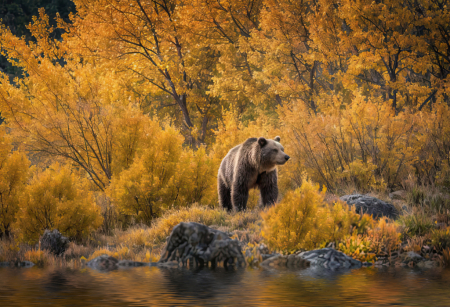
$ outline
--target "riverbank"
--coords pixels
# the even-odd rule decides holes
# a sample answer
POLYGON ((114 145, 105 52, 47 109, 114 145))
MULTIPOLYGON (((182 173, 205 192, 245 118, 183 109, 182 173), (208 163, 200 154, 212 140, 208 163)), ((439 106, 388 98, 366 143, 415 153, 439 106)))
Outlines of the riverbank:
MULTIPOLYGON (((178 210, 169 210, 150 227, 143 225, 136 225, 126 230, 116 229, 107 234, 95 232, 82 242, 70 242, 66 247, 64 252, 57 256, 38 245, 29 245, 12 240, 0 240, 0 262, 14 264, 23 261, 29 261, 40 267, 54 266, 59 267, 80 268, 88 261, 105 254, 120 260, 130 260, 140 262, 157 262, 168 238, 174 226, 182 222, 197 222, 227 233, 234 239, 238 239, 247 263, 251 266, 258 266, 271 254, 297 254, 305 250, 315 249, 327 246, 338 250, 355 259, 374 266, 443 267, 450 265, 450 229, 444 213, 433 213, 424 206, 436 206, 437 197, 433 195, 434 203, 427 203, 419 197, 422 204, 413 203, 418 191, 398 191, 389 195, 371 194, 391 203, 399 215, 394 219, 383 217, 376 219, 363 214, 355 214, 355 208, 350 210, 342 207, 342 203, 336 195, 323 193, 309 186, 308 190, 303 192, 302 196, 310 194, 323 198, 315 209, 318 216, 323 208, 327 208, 327 222, 339 235, 333 234, 333 238, 321 237, 324 242, 316 242, 313 248, 299 248, 289 251, 278 248, 268 236, 269 222, 267 216, 269 211, 256 208, 245 212, 229 213, 223 210, 196 205, 178 210)), ((309 225, 307 236, 316 229, 306 218, 301 225, 309 225)), ((293 200, 294 211, 302 200, 293 200)), ((443 202, 448 195, 439 195, 443 202)), ((280 205, 290 205, 286 199, 280 205)), ((298 244, 293 246, 307 246, 298 244)))

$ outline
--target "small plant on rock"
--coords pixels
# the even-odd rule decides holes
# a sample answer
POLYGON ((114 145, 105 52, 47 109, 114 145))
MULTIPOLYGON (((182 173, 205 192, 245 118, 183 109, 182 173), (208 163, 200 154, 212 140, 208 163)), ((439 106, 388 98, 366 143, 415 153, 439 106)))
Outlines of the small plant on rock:
POLYGON ((450 248, 450 227, 447 227, 447 229, 443 229, 435 230, 431 233, 431 241, 433 246, 439 251, 443 251, 450 248))
POLYGON ((372 262, 376 260, 376 256, 373 252, 372 243, 368 237, 361 236, 356 234, 346 237, 343 241, 338 244, 338 250, 350 256, 355 259, 359 260, 363 262, 372 262))

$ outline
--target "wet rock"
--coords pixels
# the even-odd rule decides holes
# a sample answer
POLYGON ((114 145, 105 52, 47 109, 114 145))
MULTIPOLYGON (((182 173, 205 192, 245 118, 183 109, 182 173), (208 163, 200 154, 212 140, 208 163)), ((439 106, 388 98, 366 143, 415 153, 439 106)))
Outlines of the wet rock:
POLYGON ((395 219, 398 215, 396 208, 392 205, 381 200, 373 197, 359 194, 355 194, 351 195, 346 195, 339 198, 351 206, 354 205, 357 213, 361 214, 362 213, 366 213, 375 217, 373 218, 386 217, 395 219))
POLYGON ((420 262, 425 260, 422 256, 412 251, 410 251, 402 255, 402 262, 408 264, 409 266, 413 266, 420 262))
POLYGON ((276 256, 281 255, 278 253, 274 253, 270 254, 260 254, 263 261, 276 256))
POLYGON ((345 268, 358 268, 362 266, 361 262, 350 257, 341 252, 335 250, 331 248, 325 248, 317 250, 303 252, 286 256, 278 255, 270 258, 262 262, 262 266, 277 268, 302 268, 311 266, 315 266, 333 270, 345 268))
POLYGON ((174 227, 159 261, 157 266, 165 266, 170 262, 174 261, 184 266, 191 263, 196 266, 202 266, 210 262, 212 266, 223 262, 224 266, 233 264, 236 258, 237 264, 245 266, 246 262, 241 249, 239 241, 231 239, 228 234, 201 224, 192 222, 183 222, 174 227))
POLYGON ((319 266, 333 270, 344 268, 359 268, 363 265, 361 262, 350 257, 339 251, 335 250, 331 248, 325 248, 317 250, 309 251, 298 254, 298 256, 310 261, 311 266, 319 266))
POLYGON ((119 261, 118 266, 121 267, 138 267, 147 266, 150 264, 148 263, 140 262, 128 260, 121 260, 123 261, 119 261))
POLYGON ((109 271, 113 270, 118 269, 118 263, 119 261, 115 258, 111 256, 105 254, 100 256, 99 256, 86 263, 88 267, 102 271, 109 271))
POLYGON ((35 264, 33 262, 29 261, 17 261, 19 262, 15 262, 14 261, 13 266, 23 268, 30 268, 34 266, 35 264))
POLYGON ((115 270, 121 267, 125 268, 126 267, 133 267, 148 266, 152 264, 150 263, 139 262, 128 260, 123 260, 119 261, 119 260, 111 256, 105 254, 98 257, 97 257, 86 263, 86 267, 87 266, 94 269, 102 271, 110 271, 115 270))
POLYGON ((258 247, 258 249, 261 255, 262 254, 270 254, 269 248, 263 243, 261 243, 258 247))
POLYGON ((287 256, 282 255, 279 255, 272 257, 262 262, 261 265, 264 266, 274 268, 286 268, 287 266, 287 256))
POLYGON ((68 246, 69 242, 68 238, 64 237, 58 230, 54 229, 53 231, 47 230, 46 229, 43 235, 40 239, 41 245, 41 249, 45 249, 52 253, 56 255, 60 255, 64 253, 66 250, 68 246))
POLYGON ((5 262, 0 262, 0 267, 9 267, 26 268, 30 268, 34 266, 35 265, 33 262, 29 261, 25 261, 15 260, 17 261, 5 262))

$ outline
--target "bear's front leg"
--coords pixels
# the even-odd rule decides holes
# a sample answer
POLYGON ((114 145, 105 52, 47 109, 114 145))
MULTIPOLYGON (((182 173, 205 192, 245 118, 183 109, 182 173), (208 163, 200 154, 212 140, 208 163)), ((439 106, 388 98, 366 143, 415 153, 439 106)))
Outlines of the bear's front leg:
POLYGON ((273 171, 266 173, 260 175, 258 182, 258 186, 259 186, 262 203, 264 207, 272 205, 277 202, 278 196, 277 175, 277 171, 273 169, 273 171))
POLYGON ((232 204, 235 210, 238 211, 242 211, 246 209, 249 194, 249 190, 247 185, 243 183, 235 183, 232 187, 231 194, 232 204))

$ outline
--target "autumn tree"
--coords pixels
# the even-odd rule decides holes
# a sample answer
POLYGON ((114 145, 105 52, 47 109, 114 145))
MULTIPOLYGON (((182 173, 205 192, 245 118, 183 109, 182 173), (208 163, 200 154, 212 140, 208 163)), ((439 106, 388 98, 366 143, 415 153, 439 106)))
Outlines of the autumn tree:
POLYGON ((219 111, 217 99, 209 95, 207 91, 218 55, 215 50, 202 43, 200 36, 191 34, 196 31, 196 24, 188 19, 188 8, 190 4, 180 1, 123 1, 109 0, 99 1, 81 0, 75 2, 79 15, 75 18, 73 27, 67 27, 66 39, 73 38, 75 44, 79 45, 79 52, 84 59, 109 63, 114 70, 122 72, 130 76, 126 85, 131 88, 135 96, 143 105, 150 104, 149 109, 160 115, 169 114, 177 119, 180 112, 181 115, 179 122, 190 142, 195 145, 199 142, 204 142, 207 135, 209 121, 215 112, 219 111), (89 48, 81 47, 85 45, 89 48))
POLYGON ((143 123, 147 118, 129 99, 129 94, 120 85, 121 79, 114 72, 94 63, 82 63, 79 58, 70 56, 68 47, 61 42, 50 38, 53 28, 49 26, 48 18, 41 9, 40 15, 29 27, 36 39, 36 43, 26 43, 23 39, 15 37, 6 27, 1 28, 2 51, 14 65, 21 67, 25 73, 24 77, 11 83, 3 73, 0 88, 0 107, 17 140, 21 140, 29 152, 52 159, 58 159, 72 163, 86 171, 99 190, 105 190, 115 172, 119 172, 130 165, 138 148, 143 131, 143 123))
POLYGON ((416 24, 417 34, 419 38, 419 43, 417 51, 420 53, 422 59, 428 64, 427 71, 422 78, 423 82, 430 87, 431 91, 426 99, 420 102, 419 109, 422 109, 428 102, 431 107, 431 104, 441 97, 445 103, 450 104, 448 92, 450 65, 450 27, 448 21, 450 17, 450 1, 424 1, 415 1, 411 8, 415 15, 417 20, 416 24))
POLYGON ((0 126, 0 237, 6 236, 7 237, 11 235, 12 226, 16 219, 16 215, 19 210, 19 198, 24 188, 29 176, 29 169, 30 163, 24 154, 16 151, 12 151, 11 137, 6 134, 4 126, 0 126))

